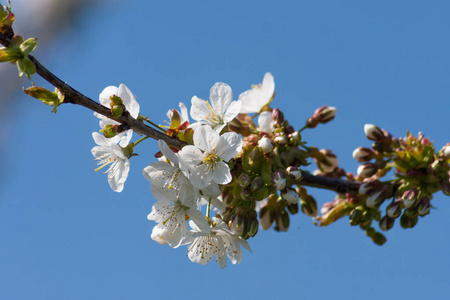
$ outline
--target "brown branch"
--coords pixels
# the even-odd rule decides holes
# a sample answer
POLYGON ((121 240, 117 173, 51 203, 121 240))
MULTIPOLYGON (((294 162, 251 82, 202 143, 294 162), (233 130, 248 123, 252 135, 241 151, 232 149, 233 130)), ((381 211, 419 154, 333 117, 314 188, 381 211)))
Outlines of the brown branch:
POLYGON ((308 172, 302 172, 303 177, 299 184, 301 185, 331 190, 336 192, 340 194, 353 193, 357 193, 362 182, 353 181, 349 181, 340 179, 313 175, 308 172))
MULTIPOLYGON (((34 64, 36 68, 36 72, 43 78, 58 89, 65 94, 65 99, 63 103, 70 103, 83 106, 118 122, 121 123, 124 130, 131 129, 140 134, 143 134, 157 140, 164 140, 168 145, 180 149, 185 143, 177 139, 168 136, 150 127, 135 119, 127 112, 123 113, 120 117, 116 118, 112 115, 111 110, 104 106, 85 96, 64 82, 42 65, 37 59, 30 55, 27 55, 34 64)), ((10 39, 9 39, 0 33, 0 43, 6 47, 8 47, 10 43, 10 39)))
MULTIPOLYGON (((64 103, 70 103, 83 106, 89 109, 121 123, 124 129, 132 129, 137 133, 146 135, 157 140, 163 140, 169 145, 175 148, 181 149, 186 143, 177 139, 168 136, 150 127, 135 119, 126 111, 118 118, 113 117, 110 109, 85 96, 70 86, 65 83, 42 65, 41 65, 37 59, 30 55, 27 55, 34 64, 36 68, 36 72, 43 78, 51 84, 56 87, 65 94, 65 98, 64 103)), ((302 185, 335 191, 342 194, 350 192, 357 192, 359 187, 360 183, 338 179, 312 175, 304 171, 302 180, 300 184, 302 185)), ((10 39, 0 33, 0 42, 3 46, 8 47, 10 43, 10 39)))

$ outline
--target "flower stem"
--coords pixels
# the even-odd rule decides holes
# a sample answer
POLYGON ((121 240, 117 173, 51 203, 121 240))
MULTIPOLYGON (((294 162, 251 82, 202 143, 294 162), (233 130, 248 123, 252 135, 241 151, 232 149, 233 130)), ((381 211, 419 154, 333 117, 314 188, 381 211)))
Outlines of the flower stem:
POLYGON ((134 141, 134 146, 138 145, 139 143, 151 137, 147 136, 145 137, 144 137, 135 142, 134 141))
POLYGON ((207 208, 206 215, 207 213, 207 218, 210 219, 210 212, 211 202, 211 198, 209 198, 207 208))

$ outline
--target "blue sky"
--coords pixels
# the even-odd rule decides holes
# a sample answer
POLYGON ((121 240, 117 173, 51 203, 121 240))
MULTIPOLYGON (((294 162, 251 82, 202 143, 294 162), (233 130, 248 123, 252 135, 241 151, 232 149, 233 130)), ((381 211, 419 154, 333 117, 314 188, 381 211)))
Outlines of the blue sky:
MULTIPOLYGON (((150 234, 154 224, 146 219, 154 201, 148 183, 141 173, 144 167, 155 161, 156 141, 150 141, 138 148, 140 156, 131 160, 131 171, 123 193, 112 192, 104 175, 94 172, 94 163, 90 150, 95 145, 90 134, 98 129, 98 121, 88 110, 70 105, 61 106, 56 115, 38 101, 21 95, 10 112, 11 118, 6 126, 9 136, 3 152, 0 194, 0 299, 192 299, 213 298, 360 299, 398 298, 407 299, 448 299, 450 262, 449 253, 450 204, 448 198, 439 192, 431 202, 436 208, 413 229, 403 230, 397 226, 386 234, 388 241, 383 247, 375 246, 359 228, 350 227, 346 218, 326 228, 315 227, 309 217, 302 215, 292 217, 289 232, 260 231, 250 242, 254 254, 244 252, 243 263, 221 270, 215 262, 204 267, 190 262, 186 255, 186 248, 171 249, 151 241, 150 234)), ((442 1, 279 1, 129 1, 104 1, 85 12, 78 25, 50 45, 51 56, 38 47, 34 55, 67 83, 95 100, 105 86, 125 83, 138 98, 142 113, 157 123, 163 123, 167 109, 177 108, 180 100, 188 104, 193 94, 207 99, 211 85, 219 81, 230 84, 236 98, 252 84, 259 83, 267 70, 274 74, 277 94, 272 106, 280 108, 293 126, 298 130, 317 107, 324 105, 337 106, 338 114, 333 122, 304 133, 309 145, 333 149, 345 170, 356 172, 357 164, 350 155, 357 146, 371 146, 364 136, 363 125, 370 122, 384 128, 396 136, 404 136, 406 130, 430 136, 438 150, 449 140, 448 121, 450 90, 450 43, 448 38, 450 3, 442 1)), ((321 205, 333 199, 334 194, 309 188, 321 205)), ((32 78, 38 84, 44 84, 37 77, 32 78)), ((0 68, 13 68, 8 63, 0 68)))

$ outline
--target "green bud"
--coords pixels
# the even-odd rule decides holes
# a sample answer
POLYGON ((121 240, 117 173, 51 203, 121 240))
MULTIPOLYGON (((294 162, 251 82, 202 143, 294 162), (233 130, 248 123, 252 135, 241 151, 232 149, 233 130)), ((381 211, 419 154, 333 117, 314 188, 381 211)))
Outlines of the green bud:
POLYGON ((105 127, 101 130, 99 131, 107 138, 111 138, 117 135, 119 133, 117 132, 118 126, 116 125, 107 124, 109 125, 105 125, 105 127))
POLYGON ((409 217, 404 213, 400 218, 400 224, 404 229, 411 228, 412 228, 417 224, 418 220, 418 216, 409 217))
POLYGON ((249 227, 248 232, 247 232, 250 237, 252 237, 256 235, 258 231, 259 225, 259 221, 257 219, 253 219, 249 227))
POLYGON ((124 110, 124 106, 122 105, 112 105, 111 108, 112 115, 117 118, 121 116, 122 115, 124 110))
POLYGON ((371 235, 372 240, 375 244, 380 245, 380 246, 384 244, 387 240, 384 235, 378 232, 374 232, 376 233, 372 236, 371 235))

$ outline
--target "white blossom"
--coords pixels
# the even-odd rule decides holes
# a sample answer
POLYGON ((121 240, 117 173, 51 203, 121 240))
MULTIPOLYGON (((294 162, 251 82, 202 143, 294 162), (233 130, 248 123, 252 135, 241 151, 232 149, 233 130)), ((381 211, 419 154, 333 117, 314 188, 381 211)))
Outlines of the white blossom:
POLYGON ((174 248, 178 247, 186 236, 188 231, 187 224, 187 220, 191 219, 203 232, 209 232, 210 228, 208 223, 202 213, 197 208, 197 199, 192 189, 181 187, 178 198, 166 198, 171 194, 158 194, 159 199, 153 206, 151 212, 147 218, 158 223, 155 236, 160 238, 174 248))
POLYGON ((244 93, 240 94, 239 99, 242 103, 240 113, 259 113, 261 109, 272 101, 275 90, 275 86, 274 79, 271 73, 266 73, 263 79, 263 83, 256 86, 252 86, 252 89, 248 90, 244 93))
POLYGON ((195 187, 199 189, 204 188, 212 181, 218 184, 228 184, 232 179, 229 166, 225 163, 235 156, 242 149, 242 140, 239 135, 233 132, 227 132, 220 136, 216 131, 212 130, 210 126, 200 126, 195 131, 193 137, 194 145, 186 145, 178 154, 180 158, 180 167, 183 172, 190 180, 195 187))
POLYGON ((109 165, 109 168, 104 173, 108 173, 108 181, 110 186, 113 191, 120 192, 122 191, 129 172, 130 166, 129 160, 124 154, 122 148, 111 140, 105 137, 98 132, 94 132, 92 135, 94 140, 98 146, 93 147, 91 151, 93 155, 98 162, 97 165, 102 165, 95 170, 97 171, 104 167, 109 165))
POLYGON ((210 89, 210 102, 201 99, 194 95, 191 100, 192 104, 190 113, 192 118, 198 122, 210 125, 213 129, 219 133, 225 127, 227 123, 234 119, 238 114, 241 108, 241 101, 233 101, 233 94, 230 86, 224 83, 218 82, 210 89))
POLYGON ((185 240, 184 244, 189 244, 188 249, 188 256, 191 261, 204 265, 210 262, 214 255, 216 260, 216 261, 222 269, 226 267, 227 263, 227 256, 234 265, 242 261, 242 252, 241 245, 246 249, 251 252, 248 242, 232 231, 227 226, 222 220, 214 217, 212 220, 214 224, 209 233, 202 232, 199 228, 190 222, 190 225, 193 229, 185 240))
MULTIPOLYGON (((135 120, 138 117, 140 108, 139 103, 136 101, 134 96, 125 84, 120 84, 119 87, 113 86, 109 86, 104 89, 99 96, 99 102, 104 106, 110 108, 111 101, 111 97, 114 96, 120 97, 126 109, 135 120)), ((120 146, 126 147, 131 139, 133 131, 134 130, 130 129, 126 131, 118 134, 110 139, 117 144, 119 142, 120 146)), ((98 113, 94 112, 95 116, 100 119, 99 125, 102 129, 107 125, 117 125, 121 124, 98 113)))

